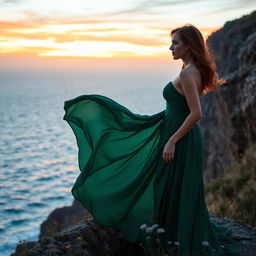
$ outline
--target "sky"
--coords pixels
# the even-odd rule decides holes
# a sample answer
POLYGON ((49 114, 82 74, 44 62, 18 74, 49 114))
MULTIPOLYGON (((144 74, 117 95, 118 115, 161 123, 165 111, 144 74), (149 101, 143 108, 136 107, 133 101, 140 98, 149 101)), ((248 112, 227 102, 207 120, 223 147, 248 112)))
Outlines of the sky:
POLYGON ((60 68, 64 67, 73 68, 102 65, 114 66, 116 60, 121 60, 128 65, 135 60, 145 64, 149 61, 167 60, 171 58, 169 47, 171 42, 170 31, 175 28, 189 23, 197 27, 202 33, 206 41, 209 35, 223 26, 225 22, 239 18, 252 12, 255 8, 255 1, 245 0, 216 0, 212 1, 202 0, 124 0, 110 0, 106 1, 92 0, 42 0, 0 0, 0 69, 47 68, 60 68))

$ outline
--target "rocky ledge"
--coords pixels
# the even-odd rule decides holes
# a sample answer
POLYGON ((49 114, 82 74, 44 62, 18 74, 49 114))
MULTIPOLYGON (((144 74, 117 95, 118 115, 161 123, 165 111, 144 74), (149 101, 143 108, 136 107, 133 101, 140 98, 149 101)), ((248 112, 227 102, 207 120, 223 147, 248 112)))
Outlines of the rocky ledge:
MULTIPOLYGON (((129 243, 125 238, 122 229, 103 226, 94 221, 92 217, 86 220, 82 220, 77 223, 63 229, 55 235, 51 237, 47 236, 41 238, 36 242, 28 242, 24 241, 19 244, 12 256, 19 256, 23 255, 32 256, 54 255, 81 256, 144 256, 143 250, 138 243, 129 243)), ((231 236, 241 251, 241 256, 256 256, 256 228, 246 224, 241 221, 231 219, 227 217, 221 218, 210 215, 210 218, 214 223, 228 227, 232 231, 231 236)))

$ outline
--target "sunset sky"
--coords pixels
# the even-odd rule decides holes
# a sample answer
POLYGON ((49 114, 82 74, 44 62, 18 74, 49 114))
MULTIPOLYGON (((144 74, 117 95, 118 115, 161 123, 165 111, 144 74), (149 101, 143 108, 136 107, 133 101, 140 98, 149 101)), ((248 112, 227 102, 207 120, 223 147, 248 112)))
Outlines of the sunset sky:
POLYGON ((255 1, 245 0, 218 0, 212 1, 192 0, 151 0, 147 1, 137 0, 110 0, 106 1, 92 0, 83 1, 79 0, 45 0, 41 1, 31 0, 0 0, 0 69, 23 68, 25 60, 28 66, 53 66, 68 60, 75 61, 77 65, 90 62, 93 66, 96 60, 131 59, 146 60, 151 59, 171 58, 168 48, 170 43, 169 31, 188 22, 198 27, 206 40, 208 35, 222 27, 226 22, 250 13, 255 9, 255 1))

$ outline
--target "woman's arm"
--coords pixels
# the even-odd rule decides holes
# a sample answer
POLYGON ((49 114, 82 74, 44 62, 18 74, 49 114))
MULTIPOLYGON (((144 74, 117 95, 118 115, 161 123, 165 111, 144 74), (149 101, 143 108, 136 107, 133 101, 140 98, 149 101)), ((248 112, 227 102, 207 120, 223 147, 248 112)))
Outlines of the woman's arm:
POLYGON ((174 159, 175 143, 180 139, 195 125, 197 121, 201 119, 202 115, 201 105, 197 88, 196 83, 194 79, 194 75, 188 70, 182 70, 180 73, 180 82, 186 98, 190 111, 190 113, 179 128, 169 139, 164 148, 163 153, 163 159, 166 163, 170 163, 174 159))
POLYGON ((202 118, 202 112, 201 107, 200 100, 196 83, 194 77, 189 70, 182 70, 180 73, 180 82, 186 98, 190 111, 190 113, 184 121, 183 123, 177 131, 170 137, 169 141, 175 143, 185 135, 197 122, 199 120, 202 118))

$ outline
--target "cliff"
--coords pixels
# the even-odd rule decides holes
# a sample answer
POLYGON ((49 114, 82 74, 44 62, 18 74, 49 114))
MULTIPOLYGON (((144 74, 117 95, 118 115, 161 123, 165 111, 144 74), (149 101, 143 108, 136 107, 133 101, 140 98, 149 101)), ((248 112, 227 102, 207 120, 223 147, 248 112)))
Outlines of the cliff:
POLYGON ((41 224, 40 229, 40 233, 39 237, 40 239, 44 237, 45 236, 53 236, 64 228, 68 226, 76 223, 82 219, 86 218, 90 215, 88 211, 83 207, 79 201, 75 200, 74 200, 72 205, 60 208, 57 208, 51 212, 45 221, 41 224))
MULTIPOLYGON (((23 255, 32 256, 52 255, 59 256, 63 255, 70 256, 139 256, 144 256, 143 250, 138 243, 128 243, 125 239, 122 230, 103 226, 97 223, 92 219, 87 219, 79 222, 64 229, 52 237, 43 237, 37 242, 24 242, 18 245, 15 252, 12 256, 19 256, 23 255)), ((211 220, 217 224, 229 227, 232 231, 232 238, 236 241, 241 251, 241 256, 255 256, 256 248, 256 228, 245 224, 240 221, 235 221, 229 218, 220 218, 210 215, 211 220)))
POLYGON ((239 19, 227 22, 224 27, 214 33, 208 38, 206 42, 212 49, 214 54, 217 58, 217 70, 220 77, 225 79, 227 82, 216 91, 203 96, 202 101, 203 117, 199 124, 204 140, 204 174, 205 182, 217 177, 226 170, 230 165, 243 157, 245 151, 256 142, 256 92, 255 94, 256 83, 256 10, 254 12, 239 19))

